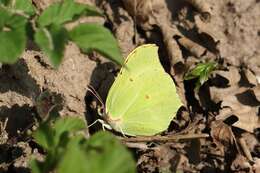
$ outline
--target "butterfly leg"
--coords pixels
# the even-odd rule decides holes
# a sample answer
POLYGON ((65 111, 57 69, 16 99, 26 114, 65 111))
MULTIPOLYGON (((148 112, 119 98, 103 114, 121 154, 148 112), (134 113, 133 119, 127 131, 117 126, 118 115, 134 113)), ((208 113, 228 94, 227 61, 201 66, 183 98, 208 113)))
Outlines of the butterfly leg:
POLYGON ((103 131, 105 131, 105 129, 112 130, 112 127, 103 120, 99 119, 96 120, 88 126, 88 128, 92 126, 97 123, 100 123, 102 126, 103 131))
POLYGON ((121 127, 119 127, 120 129, 120 131, 123 136, 123 137, 127 138, 126 137, 121 127))
POLYGON ((99 118, 99 123, 101 123, 103 131, 105 131, 105 129, 112 130, 112 127, 104 121, 100 119, 99 118))
POLYGON ((92 123, 89 125, 88 124, 88 128, 89 128, 94 125, 98 122, 100 122, 98 120, 100 119, 98 119, 96 120, 92 123))

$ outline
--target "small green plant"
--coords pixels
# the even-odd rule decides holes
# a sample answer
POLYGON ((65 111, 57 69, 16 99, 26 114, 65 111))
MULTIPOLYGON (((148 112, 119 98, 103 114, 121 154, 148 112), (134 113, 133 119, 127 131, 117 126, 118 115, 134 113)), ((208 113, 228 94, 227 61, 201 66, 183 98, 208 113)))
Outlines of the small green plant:
POLYGON ((193 79, 198 78, 197 83, 196 81, 195 91, 198 91, 201 86, 208 80, 210 75, 217 67, 217 63, 215 62, 209 62, 205 63, 200 63, 196 65, 196 67, 187 72, 184 77, 185 80, 189 80, 193 79))
POLYGON ((68 117, 66 118, 58 118, 52 123, 48 122, 42 123, 33 136, 37 143, 43 147, 47 154, 44 160, 40 161, 33 159, 30 164, 33 173, 45 173, 53 171, 60 173, 116 173, 114 172, 123 173, 132 173, 136 172, 135 167, 135 163, 130 153, 113 135, 108 132, 98 132, 88 139, 85 138, 82 131, 85 127, 85 123, 81 119, 73 117, 68 117))
POLYGON ((107 58, 121 65, 123 64, 123 59, 116 40, 110 31, 104 27, 100 25, 92 23, 86 23, 80 24, 69 30, 66 28, 66 24, 73 22, 83 16, 103 16, 103 14, 93 7, 88 5, 74 2, 74 0, 65 0, 52 4, 42 12, 40 12, 32 5, 31 0, 0 0, 0 62, 5 63, 15 63, 25 49, 27 40, 31 39, 35 44, 39 46, 44 53, 49 57, 50 61, 54 67, 58 67, 62 60, 66 44, 70 41, 74 42, 84 53, 89 53, 92 51, 96 51, 107 58))
POLYGON ((99 132, 87 139, 84 134, 84 132, 86 125, 83 120, 76 117, 68 117, 60 118, 59 111, 63 104, 62 96, 50 92, 46 90, 39 95, 36 100, 36 108, 41 120, 41 123, 33 135, 34 140, 44 149, 45 159, 40 161, 36 159, 32 159, 30 166, 33 173, 46 173, 54 171, 58 173, 68 173, 72 172, 79 173, 83 172, 90 173, 110 173, 119 171, 123 173, 135 173, 135 164, 131 155, 127 150, 113 135, 108 132, 99 132))

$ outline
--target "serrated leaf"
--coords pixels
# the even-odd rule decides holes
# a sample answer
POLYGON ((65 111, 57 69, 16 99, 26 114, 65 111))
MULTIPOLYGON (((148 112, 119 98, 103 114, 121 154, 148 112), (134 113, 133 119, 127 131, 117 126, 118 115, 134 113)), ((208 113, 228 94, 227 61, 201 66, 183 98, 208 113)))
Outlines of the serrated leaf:
POLYGON ((60 161, 59 165, 58 163, 57 173, 69 173, 73 172, 74 173, 87 173, 86 170, 87 169, 86 164, 88 163, 88 159, 92 159, 91 158, 87 158, 86 151, 81 147, 83 146, 79 143, 81 139, 82 138, 74 137, 68 144, 68 145, 62 158, 60 161))
POLYGON ((28 17, 34 15, 35 13, 35 8, 32 3, 31 0, 0 0, 0 4, 4 5, 6 9, 10 10, 11 11, 16 14, 28 17))
POLYGON ((107 132, 98 132, 93 136, 89 139, 85 145, 81 145, 78 143, 71 143, 74 145, 67 145, 69 146, 66 150, 66 152, 61 162, 58 167, 58 173, 68 173, 72 172, 77 173, 113 173, 117 172, 124 173, 132 173, 136 172, 135 167, 135 163, 129 151, 112 135, 107 132))
POLYGON ((89 163, 88 168, 90 173, 112 173, 116 172, 125 173, 132 173, 136 172, 135 167, 135 163, 130 152, 126 149, 126 147, 121 144, 113 135, 108 132, 100 132, 93 135, 87 142, 86 149, 88 157, 89 158, 93 158, 87 163, 89 163))
POLYGON ((0 62, 7 63, 12 63, 16 62, 20 55, 21 55, 25 48, 26 42, 26 25, 27 21, 25 17, 14 14, 0 7, 0 62))
POLYGON ((68 117, 64 118, 61 118, 56 121, 53 128, 54 128, 55 132, 55 135, 58 136, 62 135, 62 133, 67 132, 73 132, 81 130, 85 128, 86 126, 83 120, 80 119, 76 117, 68 117))
POLYGON ((203 71, 202 71, 199 77, 199 81, 201 85, 202 84, 204 83, 208 80, 209 76, 209 73, 205 70, 203 71))
POLYGON ((30 168, 31 168, 33 173, 47 173, 53 171, 57 164, 61 159, 64 152, 64 149, 62 148, 53 148, 52 152, 50 152, 48 151, 47 155, 44 160, 45 161, 39 161, 35 159, 32 159, 30 162, 30 168))
POLYGON ((42 147, 48 151, 51 151, 53 149, 54 145, 54 136, 55 134, 53 130, 52 130, 47 123, 42 123, 44 124, 41 124, 39 128, 33 133, 33 136, 37 143, 42 146, 42 147))
POLYGON ((197 92, 202 85, 209 79, 209 76, 213 70, 217 67, 217 63, 213 62, 207 62, 209 63, 204 63, 196 64, 198 65, 187 73, 185 74, 184 79, 187 80, 198 78, 198 79, 195 86, 195 91, 197 92))
POLYGON ((37 143, 41 145, 47 152, 47 156, 43 162, 35 161, 37 160, 32 160, 31 165, 31 167, 34 173, 43 173, 48 172, 54 168, 55 168, 57 163, 59 163, 64 154, 66 148, 68 144, 78 142, 84 138, 80 135, 70 138, 70 134, 74 132, 78 131, 84 128, 85 126, 84 122, 80 119, 75 117, 68 117, 64 118, 60 118, 54 122, 54 123, 51 127, 51 123, 49 122, 42 123, 41 125, 33 135, 37 143))
POLYGON ((45 149, 49 151, 53 149, 55 147, 60 143, 61 136, 65 133, 73 133, 73 132, 81 130, 85 128, 85 123, 81 119, 74 117, 68 117, 64 118, 60 118, 57 120, 55 122, 52 128, 47 122, 46 123, 42 123, 38 129, 34 132, 33 136, 38 144, 39 144, 45 149))
POLYGON ((35 14, 35 8, 32 4, 31 0, 16 0, 15 2, 15 6, 13 7, 17 10, 20 10, 29 15, 30 16, 35 14))
POLYGON ((74 42, 81 48, 83 52, 88 53, 95 51, 99 53, 105 57, 115 62, 120 65, 122 65, 124 61, 119 48, 118 44, 116 40, 110 31, 102 26, 95 24, 80 24, 74 28, 69 32, 70 38, 73 42, 74 42))
POLYGON ((63 58, 65 46, 68 40, 67 37, 67 30, 63 27, 59 25, 51 25, 51 26, 38 29, 35 34, 35 41, 45 54, 49 57, 51 62, 54 67, 58 67, 60 64, 63 58))
POLYGON ((203 78, 204 79, 206 74, 207 75, 210 74, 216 67, 217 64, 214 62, 210 62, 206 63, 203 63, 197 64, 195 68, 194 68, 185 75, 184 79, 187 80, 193 79, 201 76, 204 75, 203 78))
POLYGON ((187 80, 193 79, 199 77, 204 70, 205 70, 206 66, 203 62, 202 64, 195 65, 197 66, 194 68, 185 75, 184 79, 187 80))
POLYGON ((72 0, 65 0, 67 1, 52 4, 45 10, 43 12, 38 19, 38 24, 42 27, 47 26, 53 24, 60 25, 66 22, 72 21, 74 19, 80 16, 86 9, 87 8, 83 5, 78 3, 76 3, 72 0))

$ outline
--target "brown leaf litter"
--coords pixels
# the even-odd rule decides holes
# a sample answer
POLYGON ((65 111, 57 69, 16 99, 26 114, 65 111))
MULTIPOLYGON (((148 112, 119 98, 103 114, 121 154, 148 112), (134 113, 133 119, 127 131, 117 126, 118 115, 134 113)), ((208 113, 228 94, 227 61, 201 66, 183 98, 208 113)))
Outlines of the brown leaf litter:
MULTIPOLYGON (((260 128, 260 119, 258 115, 259 111, 260 102, 256 96, 260 94, 259 86, 255 86, 253 83, 251 87, 240 86, 247 82, 241 80, 241 75, 239 69, 231 66, 228 71, 215 71, 216 74, 223 77, 229 81, 227 85, 230 86, 225 88, 221 88, 214 86, 210 87, 210 91, 211 99, 216 102, 221 102, 221 108, 219 115, 215 118, 224 120, 233 115, 237 117, 237 121, 233 125, 240 128, 250 132, 253 132, 256 128, 260 128)), ((249 79, 246 81, 256 81, 255 75, 253 79, 249 79)))

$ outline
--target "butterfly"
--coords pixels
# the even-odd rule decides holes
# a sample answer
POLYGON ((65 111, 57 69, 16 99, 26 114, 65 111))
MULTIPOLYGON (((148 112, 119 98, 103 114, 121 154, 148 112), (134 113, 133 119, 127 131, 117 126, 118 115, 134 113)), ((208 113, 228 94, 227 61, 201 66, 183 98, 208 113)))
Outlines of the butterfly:
POLYGON ((175 84, 170 75, 166 73, 160 62, 158 54, 158 47, 154 44, 147 44, 140 46, 131 52, 126 59, 124 64, 109 91, 106 101, 104 119, 113 129, 125 135, 134 136, 151 136, 166 130, 182 104, 176 90, 175 84))

